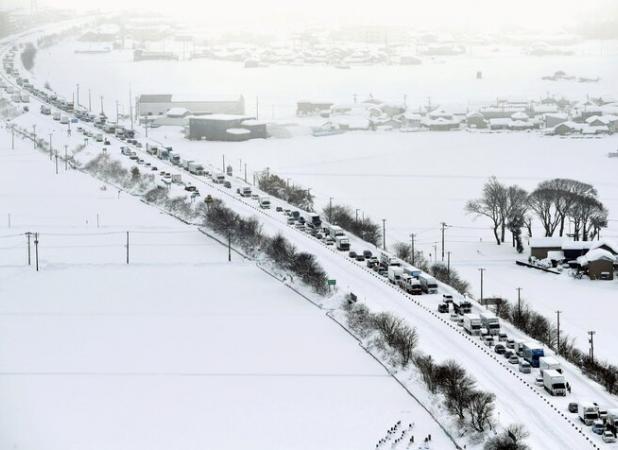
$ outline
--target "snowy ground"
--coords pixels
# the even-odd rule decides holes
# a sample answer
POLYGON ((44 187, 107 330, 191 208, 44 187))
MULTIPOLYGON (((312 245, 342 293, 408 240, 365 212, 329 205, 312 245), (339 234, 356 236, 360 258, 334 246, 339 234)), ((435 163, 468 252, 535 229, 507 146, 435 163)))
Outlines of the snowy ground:
POLYGON ((3 215, 12 212, 11 228, 3 224, 1 235, 0 300, 0 448, 57 450, 65 449, 274 448, 371 448, 397 420, 416 423, 416 440, 432 433, 435 448, 451 448, 436 424, 354 341, 320 311, 249 263, 236 258, 228 264, 226 249, 194 230, 125 194, 100 190, 102 184, 80 173, 62 170, 58 176, 46 156, 20 141, 18 150, 7 150, 7 135, 0 131, 0 187, 3 215), (25 230, 40 231, 41 272, 27 266, 25 230), (125 265, 124 230, 132 233, 131 264, 125 265), (96 212, 100 214, 100 228, 96 226, 96 212))
MULTIPOLYGON (((532 383, 532 376, 516 376, 508 370, 490 353, 478 348, 455 327, 450 326, 428 310, 435 308, 436 296, 423 296, 419 301, 413 301, 339 254, 325 247, 319 242, 286 226, 284 218, 273 211, 266 213, 258 213, 254 205, 205 181, 191 178, 199 187, 202 195, 210 193, 224 197, 236 211, 245 215, 258 214, 263 223, 265 231, 269 233, 281 231, 297 246, 316 255, 331 277, 336 278, 343 288, 353 290, 374 309, 392 311, 404 317, 418 328, 421 338, 421 347, 424 351, 447 358, 456 358, 479 380, 479 385, 497 395, 497 405, 501 422, 505 424, 523 420, 532 433, 530 441, 533 448, 585 448, 589 446, 574 426, 576 422, 572 416, 562 417, 569 399, 551 399, 539 389, 527 385, 532 383)), ((592 398, 609 407, 615 407, 615 400, 572 368, 567 367, 567 376, 574 388, 577 398, 592 398)), ((38 124, 40 132, 45 133, 54 129, 61 136, 58 125, 34 113, 19 118, 18 122, 23 125, 38 124)), ((271 140, 261 143, 246 143, 244 151, 254 151, 253 157, 258 157, 257 149, 273 145, 280 145, 279 157, 283 161, 287 158, 285 144, 302 141, 292 140, 282 141, 271 140)), ((354 142, 339 139, 337 147, 330 147, 329 157, 336 160, 335 150, 342 152, 344 157, 354 160, 359 150, 353 146, 354 142)), ((220 155, 220 145, 202 144, 205 151, 214 150, 210 155, 218 161, 220 155)), ((338 187, 331 185, 332 189, 339 188, 352 190, 359 187, 349 183, 343 185, 338 187)), ((379 159, 367 149, 362 147, 367 159, 379 159)), ((387 192, 407 193, 411 191, 402 183, 399 190, 387 192)), ((329 141, 311 140, 316 149, 329 141)), ((118 144, 115 140, 112 149, 113 154, 119 157, 118 144)), ((480 186, 486 175, 472 177, 480 186)), ((599 439, 585 430, 586 435, 599 445, 599 439)), ((375 141, 376 149, 384 149, 384 142, 375 141)), ((409 203, 411 198, 404 196, 398 205, 409 203)), ((413 192, 430 192, 419 185, 413 192)), ((390 162, 391 167, 402 166, 399 161, 390 162)), ((182 153, 202 150, 181 148, 182 153)), ((226 149, 241 148, 241 145, 228 145, 226 149)), ((322 192, 328 192, 321 186, 311 186, 322 192)), ((303 151, 308 157, 316 158, 316 154, 303 151)), ((379 184, 373 190, 382 192, 383 187, 379 184)), ((309 162, 301 160, 300 166, 309 162)), ((398 208, 407 212, 411 209, 398 208)), ((447 187, 450 182, 442 182, 447 187)), ((509 328, 509 333, 517 334, 509 328)), ((235 187, 239 182, 234 180, 235 187)))

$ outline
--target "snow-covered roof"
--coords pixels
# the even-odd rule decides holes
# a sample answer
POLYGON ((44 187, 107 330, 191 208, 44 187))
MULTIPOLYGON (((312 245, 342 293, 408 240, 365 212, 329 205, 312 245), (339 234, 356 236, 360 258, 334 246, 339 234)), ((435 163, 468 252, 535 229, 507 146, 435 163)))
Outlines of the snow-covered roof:
POLYGON ((591 246, 590 249, 597 249, 601 247, 606 247, 614 254, 618 254, 618 245, 615 241, 606 239, 605 239, 594 242, 591 246))
POLYGON ((254 126, 265 125, 268 123, 267 122, 254 119, 246 119, 248 120, 244 120, 240 123, 243 125, 250 126, 254 126))
POLYGON ((549 247, 562 248, 563 237, 541 237, 539 238, 532 238, 530 244, 531 248, 545 247, 549 247))
POLYGON ((182 117, 186 116, 186 115, 191 112, 186 108, 178 107, 173 107, 168 110, 166 114, 169 117, 182 117))
POLYGON ((221 114, 210 114, 202 116, 196 116, 195 119, 212 120, 226 121, 235 120, 246 120, 253 119, 253 117, 241 115, 229 114, 225 114, 219 113, 221 114))
POLYGON ((238 102, 241 100, 241 96, 226 95, 218 94, 174 94, 171 101, 175 102, 190 103, 194 102, 217 103, 238 102))
POLYGON ((565 240, 562 244, 562 249, 565 250, 584 250, 589 249, 592 247, 593 243, 592 241, 577 241, 565 240))
POLYGON ((534 104, 533 107, 534 112, 539 114, 546 113, 554 113, 558 112, 558 106, 555 104, 534 104))
POLYGON ((226 133, 234 135, 246 135, 251 133, 251 131, 247 129, 243 128, 230 128, 226 130, 226 133))
POLYGON ((585 266, 590 262, 603 260, 604 261, 616 262, 616 256, 606 250, 599 248, 597 248, 590 251, 584 255, 577 258, 577 261, 580 265, 585 266))
POLYGON ((519 120, 524 121, 528 120, 529 117, 528 116, 525 112, 521 111, 519 111, 511 115, 511 118, 514 120, 519 120))
POLYGON ((510 126, 513 122, 511 118, 491 118, 493 119, 489 119, 490 126, 491 125, 495 125, 493 126, 501 125, 510 126))
POLYGON ((556 119, 567 120, 568 118, 568 114, 564 113, 560 113, 556 112, 557 113, 548 113, 544 116, 547 118, 552 118, 556 119))

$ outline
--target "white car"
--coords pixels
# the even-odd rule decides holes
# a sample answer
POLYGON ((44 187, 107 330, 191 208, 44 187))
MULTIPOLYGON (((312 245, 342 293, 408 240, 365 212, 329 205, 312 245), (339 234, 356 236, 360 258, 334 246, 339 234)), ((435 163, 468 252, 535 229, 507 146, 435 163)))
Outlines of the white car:
POLYGON ((604 443, 615 443, 616 441, 616 436, 615 438, 611 431, 605 431, 602 436, 602 439, 604 443))

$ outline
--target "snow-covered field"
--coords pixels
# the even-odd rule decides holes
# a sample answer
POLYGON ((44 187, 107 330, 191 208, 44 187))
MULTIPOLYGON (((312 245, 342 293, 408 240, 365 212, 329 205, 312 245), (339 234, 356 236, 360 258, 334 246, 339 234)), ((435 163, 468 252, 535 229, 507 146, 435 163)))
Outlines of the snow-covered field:
MULTIPOLYGON (((539 180, 560 174, 597 182, 602 198, 612 211, 611 202, 616 199, 611 167, 604 155, 609 149, 598 149, 597 145, 616 146, 613 138, 595 141, 550 140, 529 134, 509 135, 458 134, 414 135, 366 133, 319 139, 305 138, 259 141, 237 144, 189 143, 181 140, 176 129, 160 129, 155 132, 156 139, 172 143, 183 155, 211 162, 219 166, 222 153, 233 163, 248 162, 253 171, 268 166, 278 172, 312 188, 320 204, 325 204, 329 196, 370 213, 374 218, 387 217, 387 238, 390 244, 397 238, 405 241, 409 232, 420 232, 419 244, 429 250, 437 239, 438 223, 443 220, 458 227, 450 229, 447 244, 453 253, 454 263, 472 260, 468 274, 476 271, 470 248, 475 248, 482 264, 515 256, 510 250, 488 247, 489 234, 463 215, 461 207, 465 201, 478 193, 483 182, 491 173, 530 188, 539 180), (563 173, 567 168, 595 179, 563 173), (590 161, 581 162, 582 155, 590 157, 590 161)), ((317 241, 286 226, 284 218, 273 212, 258 214, 267 233, 283 232, 295 245, 316 255, 330 276, 337 279, 342 289, 351 289, 374 309, 392 311, 403 317, 419 329, 422 350, 442 358, 456 358, 473 374, 483 388, 496 393, 499 418, 502 424, 523 421, 531 432, 530 442, 533 448, 583 448, 589 445, 576 430, 574 416, 561 417, 569 400, 593 399, 609 407, 615 407, 615 400, 571 367, 566 366, 566 375, 575 389, 572 398, 561 399, 549 398, 540 388, 527 386, 533 382, 532 375, 516 377, 489 353, 482 351, 454 327, 448 326, 438 317, 419 306, 435 309, 436 296, 424 296, 417 302, 412 302, 390 286, 317 241)), ((195 179, 203 196, 209 193, 224 197, 236 211, 244 215, 256 215, 256 209, 252 204, 205 181, 195 179)), ((59 140, 62 135, 61 127, 33 112, 16 120, 25 127, 36 121, 40 133, 56 132, 59 140)), ((157 280, 155 292, 162 291, 170 280, 157 280)), ((185 296, 196 292, 195 284, 183 287, 185 296)), ((115 224, 114 217, 107 212, 102 215, 105 223, 115 224)), ((113 251, 112 258, 123 251, 121 238, 113 251)), ((110 149, 115 157, 119 157, 118 142, 114 141, 110 149)), ((131 301, 144 290, 129 291, 131 301)), ((611 322, 606 319, 603 324, 611 335, 611 322)), ((86 152, 90 155, 97 152, 92 144, 86 152)), ((510 263, 497 265, 497 271, 506 268, 510 263)), ((76 214, 81 225, 86 214, 76 214)), ((121 222, 115 231, 127 229, 121 222)), ((209 262, 200 260, 199 266, 208 266, 209 262)), ((88 226, 93 227, 91 209, 88 226)), ((104 195, 115 196, 116 192, 107 191, 104 195)), ((50 162, 46 161, 48 171, 52 171, 50 162)), ((599 439, 585 431, 594 441, 599 439)), ((201 279, 197 273, 191 280, 201 279)))
POLYGON ((0 131, 0 188, 3 214, 12 213, 11 229, 3 224, 1 235, 0 290, 0 448, 63 450, 67 449, 272 448, 370 448, 397 420, 414 423, 417 440, 431 433, 436 449, 453 446, 430 418, 355 341, 319 310, 248 262, 234 255, 232 264, 227 262, 227 250, 195 230, 122 193, 101 190, 101 183, 75 171, 55 173, 52 162, 19 140, 17 150, 7 150, 7 134, 0 131), (24 231, 40 231, 40 273, 26 265, 26 240, 24 231), (131 249, 131 264, 124 264, 124 231, 130 229, 136 243, 131 249), (95 212, 100 213, 100 228, 96 226, 95 212))

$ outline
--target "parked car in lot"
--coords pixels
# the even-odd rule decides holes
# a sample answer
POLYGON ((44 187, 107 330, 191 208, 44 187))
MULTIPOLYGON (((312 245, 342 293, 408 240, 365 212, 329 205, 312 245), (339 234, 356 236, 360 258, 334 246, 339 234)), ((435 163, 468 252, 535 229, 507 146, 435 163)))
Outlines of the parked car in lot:
POLYGON ((519 362, 519 364, 518 369, 519 367, 519 372, 527 374, 531 373, 531 365, 526 361, 522 359, 519 362))
POLYGON ((500 344, 496 344, 494 348, 494 352, 498 354, 504 354, 506 350, 504 346, 505 345, 500 344))
POLYGON ((518 364, 519 362, 519 357, 513 354, 508 358, 508 362, 511 364, 518 364))

